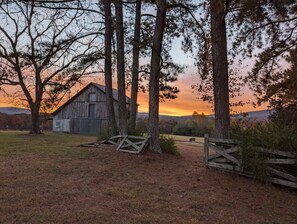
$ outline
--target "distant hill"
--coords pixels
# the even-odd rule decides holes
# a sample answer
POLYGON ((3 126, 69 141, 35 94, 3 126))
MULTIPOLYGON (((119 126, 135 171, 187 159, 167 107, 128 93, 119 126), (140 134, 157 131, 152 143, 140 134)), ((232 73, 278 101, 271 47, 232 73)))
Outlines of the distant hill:
MULTIPOLYGON (((188 120, 192 118, 192 116, 191 115, 183 116, 177 116, 163 115, 159 115, 159 118, 163 120, 170 120, 179 121, 188 120)), ((144 112, 138 112, 138 118, 141 119, 147 119, 148 117, 148 113, 144 112)))
MULTIPOLYGON (((262 110, 260 111, 253 111, 240 114, 235 116, 236 118, 240 118, 245 117, 249 119, 253 119, 261 121, 263 120, 267 120, 269 115, 270 115, 270 110, 262 110)), ((175 116, 163 115, 159 115, 160 119, 164 120, 168 120, 181 121, 188 120, 192 118, 192 116, 191 115, 181 116, 175 116)), ((144 119, 148 118, 148 113, 143 112, 139 112, 138 114, 138 118, 140 119, 144 119)), ((214 115, 206 115, 210 118, 214 118, 214 115)))
POLYGON ((263 120, 267 120, 270 114, 271 114, 271 110, 261 110, 259 111, 254 111, 241 114, 235 116, 236 118, 240 118, 247 117, 249 119, 255 119, 260 121, 263 120), (245 116, 246 115, 248 116, 245 116))
MULTIPOLYGON (((238 115, 234 116, 237 118, 241 118, 245 116, 246 117, 251 119, 262 120, 267 120, 268 117, 270 113, 270 110, 262 110, 260 111, 253 111, 245 113, 238 115)), ((16 107, 0 107, 0 113, 11 115, 20 114, 30 114, 30 110, 16 107)), ((181 116, 174 116, 164 115, 160 115, 160 119, 165 120, 170 120, 179 121, 188 120, 192 118, 192 116, 191 115, 181 116)), ((138 114, 138 118, 140 119, 144 119, 148 118, 148 113, 143 112, 139 112, 138 114)), ((212 118, 215 116, 213 115, 208 115, 208 117, 212 118)))
POLYGON ((21 108, 13 107, 0 107, 0 113, 6 114, 9 115, 24 114, 29 114, 31 113, 30 110, 21 108))

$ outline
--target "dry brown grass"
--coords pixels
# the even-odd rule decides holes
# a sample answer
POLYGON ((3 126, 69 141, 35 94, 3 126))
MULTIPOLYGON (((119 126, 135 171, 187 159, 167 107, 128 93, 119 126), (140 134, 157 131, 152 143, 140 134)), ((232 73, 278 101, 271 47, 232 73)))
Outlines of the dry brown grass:
POLYGON ((160 155, 149 153, 138 156, 116 152, 114 147, 104 146, 98 149, 74 147, 81 142, 89 142, 95 139, 80 136, 48 134, 43 136, 32 137, 18 133, 12 133, 5 137, 0 132, 0 223, 229 223, 252 223, 271 224, 296 223, 297 217, 297 192, 289 189, 259 182, 254 180, 214 170, 204 168, 202 162, 202 144, 178 143, 182 157, 178 158, 167 154, 160 155), (13 150, 10 154, 5 144, 13 148, 13 143, 19 146, 27 144, 26 149, 20 152, 13 150))

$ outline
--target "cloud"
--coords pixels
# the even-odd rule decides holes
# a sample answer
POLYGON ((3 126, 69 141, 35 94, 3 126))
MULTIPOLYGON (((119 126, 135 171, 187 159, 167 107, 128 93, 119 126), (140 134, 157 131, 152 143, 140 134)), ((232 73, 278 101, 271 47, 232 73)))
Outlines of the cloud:
MULTIPOLYGON (((161 102, 159 110, 160 114, 177 116, 186 115, 191 115, 195 111, 199 112, 197 113, 213 114, 213 112, 210 104, 201 100, 196 92, 192 90, 191 85, 198 83, 199 78, 191 68, 192 72, 187 70, 187 74, 180 75, 178 81, 173 84, 179 87, 180 91, 177 99, 173 100, 169 100, 165 102, 161 102)), ((149 96, 148 92, 144 93, 140 92, 138 95, 138 102, 139 106, 138 111, 141 112, 148 112, 148 104, 149 96)), ((267 109, 267 105, 263 105, 255 109, 251 104, 249 105, 245 105, 244 107, 236 108, 236 111, 241 112, 246 112, 250 111, 257 110, 267 109)), ((240 99, 245 101, 250 100, 255 100, 251 91, 247 89, 243 89, 244 95, 240 99)), ((10 99, 2 95, 0 98, 0 106, 11 106, 16 105, 11 103, 10 99)), ((84 81, 85 86, 90 81, 94 82, 98 82, 104 85, 103 78, 96 77, 92 77, 84 81)), ((74 94, 82 88, 84 87, 78 84, 76 88, 72 91, 74 94)), ((126 95, 130 97, 130 92, 128 89, 126 95)), ((113 85, 116 89, 116 82, 114 81, 113 85)), ((10 86, 8 91, 12 91, 10 86)))
MULTIPOLYGON (((172 83, 180 88, 180 93, 178 94, 178 98, 173 100, 169 100, 160 103, 160 114, 175 115, 175 116, 186 115, 191 115, 195 111, 200 113, 204 112, 204 113, 208 114, 212 113, 211 105, 205 102, 202 102, 199 98, 197 92, 192 90, 191 85, 198 83, 198 76, 192 75, 188 75, 185 74, 181 75, 176 83, 172 83)), ((148 112, 148 100, 149 98, 148 93, 142 94, 144 93, 139 93, 139 112, 148 112)))

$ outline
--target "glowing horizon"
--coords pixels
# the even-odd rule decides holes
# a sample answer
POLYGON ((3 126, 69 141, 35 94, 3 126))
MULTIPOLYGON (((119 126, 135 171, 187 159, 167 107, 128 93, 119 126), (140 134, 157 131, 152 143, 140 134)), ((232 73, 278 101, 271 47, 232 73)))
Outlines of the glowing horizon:
MULTIPOLYGON (((190 115, 195 111, 199 113, 203 113, 207 115, 214 113, 210 104, 205 102, 198 98, 198 94, 192 90, 191 85, 197 83, 198 83, 198 76, 194 75, 182 74, 176 83, 172 83, 180 88, 180 93, 178 94, 178 98, 173 100, 169 100, 165 102, 160 102, 159 115, 181 116, 190 115)), ((139 92, 138 97, 138 105, 139 103, 138 112, 148 112, 148 93, 139 92)), ((17 100, 12 100, 11 98, 0 96, 0 107, 7 107, 20 106, 19 101, 17 100)), ((234 109, 238 112, 248 112, 258 110, 262 110, 267 109, 267 106, 265 105, 255 108, 250 104, 240 107, 234 109)), ((252 92, 246 89, 244 95, 238 99, 245 101, 249 100, 254 98, 252 92)), ((80 86, 73 90, 74 94, 84 87, 80 86)), ((96 80, 100 80, 97 83, 104 84, 103 80, 96 77, 96 80)), ((95 81, 93 77, 92 79, 87 79, 86 84, 90 81, 95 81)), ((127 96, 130 96, 129 88, 126 93, 127 96)), ((7 89, 11 91, 11 88, 7 88, 7 89)), ((114 88, 116 85, 114 82, 114 88)))

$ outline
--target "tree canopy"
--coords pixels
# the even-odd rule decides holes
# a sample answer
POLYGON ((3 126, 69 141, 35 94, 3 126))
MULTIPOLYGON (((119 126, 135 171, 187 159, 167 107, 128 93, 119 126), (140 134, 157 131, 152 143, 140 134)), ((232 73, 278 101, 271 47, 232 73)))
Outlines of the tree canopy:
MULTIPOLYGON (((179 38, 182 43, 182 50, 193 55, 201 80, 198 84, 189 83, 201 93, 201 98, 214 104, 216 135, 223 138, 229 137, 230 113, 230 98, 240 95, 241 88, 246 84, 255 92, 258 105, 267 101, 272 108, 296 108, 296 53, 297 2, 292 0, 282 1, 267 0, 259 1, 220 0, 192 1, 171 0, 141 1, 114 1, 108 0, 100 1, 72 0, 50 1, 21 1, 11 0, 0 2, 0 86, 10 85, 19 87, 31 110, 33 123, 32 132, 39 133, 38 118, 40 109, 51 107, 85 75, 100 71, 104 73, 110 114, 109 129, 113 136, 116 132, 116 124, 112 107, 112 76, 116 71, 121 113, 119 119, 119 131, 123 134, 136 130, 137 92, 141 90, 149 92, 149 134, 151 138, 151 149, 160 152, 159 137, 159 102, 169 99, 176 99, 180 90, 174 83, 178 81, 178 76, 185 71, 185 66, 174 62, 170 53, 174 39, 179 38), (132 85, 130 116, 126 109, 126 87, 132 85), (246 75, 236 66, 243 64, 243 61, 249 61, 249 71, 246 75)), ((242 105, 241 101, 236 105, 242 105)))
MULTIPOLYGON (((89 17, 85 11, 79 10, 80 6, 79 0, 73 10, 65 8, 65 3, 56 3, 55 5, 58 9, 45 8, 34 4, 34 1, 28 1, 24 2, 16 1, 9 1, 1 4, 0 9, 1 24, 0 25, 0 85, 10 85, 20 87, 23 95, 24 95, 32 114, 32 133, 39 133, 39 112, 42 107, 50 107, 54 104, 59 101, 59 97, 69 90, 88 70, 98 59, 103 58, 102 50, 103 46, 100 41, 101 29, 96 29, 90 24, 94 23, 93 18, 89 17)), ((74 6, 72 2, 70 6, 74 6)))

